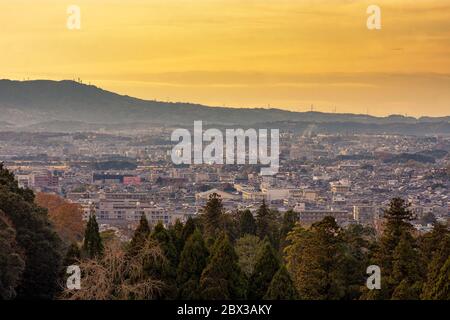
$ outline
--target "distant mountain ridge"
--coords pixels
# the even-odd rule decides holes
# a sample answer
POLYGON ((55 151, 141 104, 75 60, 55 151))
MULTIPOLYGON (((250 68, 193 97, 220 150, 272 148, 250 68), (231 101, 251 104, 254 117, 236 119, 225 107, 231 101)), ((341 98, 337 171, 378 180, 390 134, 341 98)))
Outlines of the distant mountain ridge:
POLYGON ((319 123, 330 122, 346 122, 378 124, 404 123, 408 124, 421 123, 450 123, 450 116, 437 118, 429 117, 416 118, 394 115, 387 117, 379 117, 356 114, 341 114, 314 112, 295 112, 278 109, 261 109, 212 107, 196 104, 179 102, 173 103, 145 100, 117 94, 94 86, 66 80, 60 81, 43 80, 25 81, 0 80, 0 121, 8 124, 27 125, 33 125, 45 122, 56 122, 114 124, 149 123, 167 125, 184 124, 191 124, 195 120, 202 120, 206 123, 226 125, 247 125, 260 123, 290 121, 315 122, 319 123))

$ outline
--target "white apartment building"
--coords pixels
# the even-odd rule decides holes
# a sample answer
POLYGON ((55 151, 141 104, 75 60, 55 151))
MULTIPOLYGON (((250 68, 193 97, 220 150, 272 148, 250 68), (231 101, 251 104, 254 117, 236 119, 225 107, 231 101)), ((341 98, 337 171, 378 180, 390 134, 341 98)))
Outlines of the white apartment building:
MULTIPOLYGON (((142 215, 145 215, 150 225, 154 225, 160 222, 167 226, 167 225, 175 223, 177 219, 183 220, 184 216, 182 215, 173 213, 167 208, 158 205, 152 202, 141 202, 131 199, 99 199, 94 202, 95 212, 97 219, 103 222, 109 221, 114 222, 122 221, 131 223, 139 221, 142 215)), ((84 219, 87 220, 90 214, 92 204, 85 201, 82 205, 84 213, 84 219)))

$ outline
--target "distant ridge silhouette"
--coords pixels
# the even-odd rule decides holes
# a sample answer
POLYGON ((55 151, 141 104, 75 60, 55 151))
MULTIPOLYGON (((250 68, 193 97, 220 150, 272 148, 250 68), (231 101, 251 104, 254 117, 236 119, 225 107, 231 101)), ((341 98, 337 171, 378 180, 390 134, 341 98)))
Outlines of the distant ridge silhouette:
POLYGON ((120 95, 94 86, 68 80, 58 81, 44 80, 22 81, 0 80, 0 121, 16 125, 31 125, 44 122, 62 121, 91 123, 112 124, 150 123, 166 125, 185 125, 192 124, 194 120, 202 120, 208 124, 237 125, 248 125, 260 123, 291 121, 322 123, 331 122, 346 122, 380 124, 403 123, 407 124, 428 123, 450 123, 450 116, 437 118, 429 117, 417 118, 398 115, 379 117, 360 114, 346 114, 314 112, 293 112, 279 109, 255 108, 236 108, 210 107, 202 105, 182 102, 173 103, 139 99, 124 95, 120 95))

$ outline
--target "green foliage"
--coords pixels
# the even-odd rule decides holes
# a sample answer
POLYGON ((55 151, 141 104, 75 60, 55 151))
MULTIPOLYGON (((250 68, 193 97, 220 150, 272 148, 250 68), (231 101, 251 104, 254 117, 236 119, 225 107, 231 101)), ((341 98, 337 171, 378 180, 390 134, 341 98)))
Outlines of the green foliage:
POLYGON ((443 224, 437 223, 433 225, 433 230, 419 237, 418 242, 421 254, 421 258, 424 264, 429 265, 435 253, 442 248, 443 242, 450 236, 450 232, 447 226, 443 224))
POLYGON ((450 257, 448 257, 445 263, 440 270, 435 286, 435 289, 431 295, 432 298, 438 300, 450 300, 450 257))
POLYGON ((236 252, 239 258, 239 265, 242 271, 247 278, 249 278, 253 272, 254 268, 255 267, 260 250, 262 249, 263 243, 258 237, 253 235, 248 234, 237 240, 235 246, 236 252))
POLYGON ((277 256, 275 251, 267 239, 264 243, 263 247, 258 256, 252 275, 250 276, 247 297, 252 300, 259 300, 263 298, 266 293, 275 274, 278 270, 280 266, 279 260, 277 256))
POLYGON ((420 283, 416 282, 417 283, 412 283, 407 279, 403 279, 395 288, 392 295, 392 300, 417 300, 419 297, 420 289, 421 287, 420 283))
POLYGON ((84 239, 83 246, 83 255, 89 258, 94 258, 99 257, 103 254, 104 248, 101 236, 100 236, 98 223, 97 223, 95 214, 91 212, 88 222, 86 226, 84 239))
POLYGON ((422 280, 420 272, 420 267, 417 263, 418 259, 418 254, 414 247, 414 240, 408 232, 404 232, 401 237, 400 241, 396 247, 393 254, 393 268, 392 273, 387 279, 388 284, 395 288, 392 295, 392 299, 411 300, 415 300, 419 299, 421 285, 420 282, 422 280))
POLYGON ((221 225, 222 219, 223 210, 223 206, 222 201, 219 195, 214 193, 209 196, 208 201, 203 209, 204 229, 205 235, 208 238, 214 238, 221 225))
POLYGON ((407 229, 412 227, 409 222, 412 218, 412 213, 408 208, 408 204, 404 200, 400 198, 393 198, 390 203, 388 209, 384 211, 384 217, 387 221, 387 227, 396 228, 405 228, 407 229))
POLYGON ((424 284, 421 298, 426 300, 443 299, 449 299, 450 297, 448 273, 450 254, 450 235, 437 230, 434 236, 435 238, 437 234, 443 235, 443 239, 439 241, 439 248, 434 252, 431 260, 428 266, 427 278, 424 284))
POLYGON ((447 226, 435 224, 433 232, 418 236, 409 221, 413 217, 405 202, 397 197, 392 200, 384 215, 385 221, 382 234, 377 239, 373 230, 359 225, 351 225, 344 229, 338 226, 334 218, 328 217, 306 229, 297 223, 297 214, 290 210, 281 217, 263 202, 254 219, 250 211, 225 214, 220 196, 212 194, 199 218, 188 219, 185 225, 178 221, 167 229, 160 223, 151 231, 147 221, 143 215, 125 253, 123 244, 117 238, 106 243, 99 232, 94 212, 88 221, 81 253, 76 243, 65 249, 49 221, 46 211, 34 204, 34 193, 19 188, 12 174, 0 165, 0 299, 24 298, 29 299, 39 298, 52 299, 58 292, 58 281, 65 278, 63 266, 79 263, 84 269, 86 289, 70 293, 72 298, 103 298, 107 297, 131 299, 145 298, 168 299, 277 299, 281 300, 302 299, 350 300, 361 299, 384 299, 405 300, 426 299, 450 299, 450 232, 447 226), (366 267, 373 264, 380 266, 382 273, 382 290, 368 290, 365 285, 367 278, 366 267))
POLYGON ((128 247, 128 254, 131 256, 135 255, 142 247, 145 243, 150 234, 150 228, 147 220, 145 215, 143 214, 141 217, 139 224, 135 231, 132 239, 128 247))
POLYGON ((177 255, 177 251, 172 237, 170 233, 164 226, 162 223, 158 223, 155 227, 150 237, 158 242, 165 256, 174 267, 178 265, 177 255))
POLYGON ((0 163, 0 184, 4 189, 1 191, 7 191, 15 194, 20 196, 23 200, 29 203, 33 203, 35 196, 32 190, 28 189, 23 189, 19 187, 14 177, 14 174, 6 169, 4 167, 3 163, 0 163))
POLYGON ((283 216, 283 219, 280 231, 280 237, 281 241, 280 246, 280 250, 282 250, 288 245, 287 236, 290 231, 292 231, 299 219, 298 214, 292 210, 288 210, 283 216))
POLYGON ((251 210, 246 210, 240 213, 239 225, 240 233, 241 237, 247 235, 256 235, 257 228, 255 218, 254 220, 253 214, 249 211, 251 210))
POLYGON ((278 248, 279 244, 278 222, 275 215, 273 211, 270 210, 265 201, 264 200, 258 211, 257 209, 256 217, 257 235, 262 239, 268 238, 272 245, 276 248, 278 248))
POLYGON ((379 266, 383 272, 384 284, 381 290, 377 290, 371 293, 370 295, 372 299, 390 299, 396 286, 398 286, 400 281, 393 276, 394 252, 402 237, 405 237, 412 232, 412 226, 409 221, 412 219, 412 213, 409 211, 408 206, 402 198, 393 198, 388 208, 384 213, 385 224, 383 233, 380 240, 377 244, 372 261, 372 263, 379 266))
POLYGON ((211 253, 211 257, 207 265, 202 274, 200 282, 200 286, 202 294, 202 298, 208 300, 232 300, 245 298, 246 285, 241 271, 238 264, 238 258, 236 253, 227 236, 223 234, 216 242, 211 253))
POLYGON ((340 257, 341 271, 340 275, 345 287, 343 299, 350 300, 359 299, 361 292, 361 288, 365 283, 367 279, 366 269, 370 265, 369 260, 369 253, 372 249, 373 243, 375 239, 375 231, 370 228, 364 227, 360 225, 351 225, 345 230, 343 230, 343 239, 342 254, 340 257))
POLYGON ((419 266, 414 262, 418 261, 418 255, 414 247, 414 240, 410 234, 406 232, 404 232, 401 237, 400 241, 396 247, 393 254, 393 265, 392 278, 395 283, 399 283, 401 280, 406 279, 413 282, 420 280, 419 266))
POLYGON ((202 272, 206 266, 209 253, 205 245, 201 232, 197 228, 187 241, 181 254, 180 261, 177 272, 177 281, 179 293, 177 298, 186 300, 201 299, 200 284, 200 279, 202 272))
POLYGON ((297 225, 288 237, 291 243, 285 250, 287 254, 287 267, 290 272, 301 299, 329 300, 342 299, 346 293, 346 287, 345 278, 346 270, 344 270, 342 262, 345 258, 345 249, 342 230, 336 223, 333 217, 326 217, 323 220, 312 225, 311 229, 305 229, 297 225))
POLYGON ((25 266, 24 258, 16 242, 16 234, 14 229, 2 211, 0 211, 0 300, 6 300, 16 298, 16 288, 19 282, 25 266))
POLYGON ((271 229, 270 224, 273 219, 273 217, 270 211, 270 210, 266 204, 265 200, 263 200, 263 202, 259 209, 257 211, 256 215, 257 235, 262 239, 263 239, 271 233, 271 229))
POLYGON ((186 243, 188 239, 194 232, 196 228, 196 224, 193 218, 191 217, 190 216, 183 227, 181 238, 182 238, 183 243, 186 243))
POLYGON ((274 276, 264 297, 265 300, 294 300, 298 299, 298 294, 293 282, 285 266, 283 264, 274 276))
MULTIPOLYGON (((38 298, 43 299, 52 299, 58 290, 58 283, 59 273, 62 261, 62 243, 49 221, 46 210, 39 207, 34 203, 34 195, 32 191, 27 189, 25 190, 18 187, 13 175, 0 164, 0 211, 2 211, 15 230, 15 240, 25 258, 26 265, 18 285, 15 290, 18 298, 34 299, 38 298)), ((20 269, 18 258, 14 264, 20 269)))
POLYGON ((221 217, 221 224, 219 230, 226 233, 229 238, 231 242, 233 242, 238 238, 240 233, 237 219, 231 214, 223 214, 221 217))
POLYGON ((151 270, 151 274, 156 278, 161 279, 165 282, 166 286, 159 297, 161 299, 171 299, 175 298, 177 293, 176 284, 176 269, 178 265, 178 257, 177 250, 170 232, 166 229, 162 223, 158 223, 151 234, 151 238, 157 241, 163 253, 165 260, 160 263, 162 264, 156 264, 148 266, 148 270, 151 270))
POLYGON ((183 240, 183 225, 178 218, 175 223, 169 227, 169 231, 173 240, 175 246, 179 257, 183 249, 183 247, 185 243, 183 240))

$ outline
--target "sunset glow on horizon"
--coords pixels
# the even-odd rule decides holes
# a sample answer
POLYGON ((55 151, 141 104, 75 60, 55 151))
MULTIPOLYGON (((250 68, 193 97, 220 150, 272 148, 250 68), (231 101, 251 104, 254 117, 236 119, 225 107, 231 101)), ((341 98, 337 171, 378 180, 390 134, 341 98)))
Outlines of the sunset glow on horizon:
POLYGON ((315 111, 365 113, 377 115, 398 114, 439 116, 450 115, 450 0, 345 0, 255 0, 251 1, 233 0, 69 0, 19 0, 11 2, 0 0, 0 78, 17 79, 82 79, 110 91, 148 99, 191 102, 214 106, 255 107, 274 107, 297 111, 308 111, 313 104, 315 111), (366 9, 371 4, 377 4, 382 9, 382 30, 368 30, 366 9), (78 5, 81 10, 81 30, 69 30, 66 26, 68 5, 78 5))

